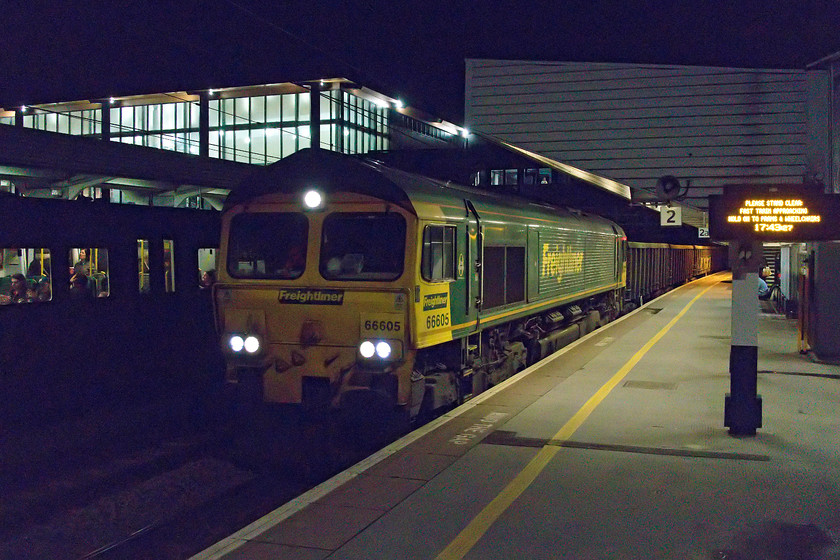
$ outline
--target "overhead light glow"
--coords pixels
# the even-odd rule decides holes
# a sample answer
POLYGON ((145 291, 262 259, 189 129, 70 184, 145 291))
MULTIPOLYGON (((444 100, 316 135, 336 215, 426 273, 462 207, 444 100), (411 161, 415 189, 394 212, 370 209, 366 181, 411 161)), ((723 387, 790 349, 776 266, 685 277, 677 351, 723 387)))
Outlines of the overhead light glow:
POLYGON ((323 197, 318 191, 314 190, 310 190, 305 193, 304 198, 304 203, 306 207, 310 209, 314 209, 320 207, 323 201, 323 197))
POLYGON ((112 105, 115 104, 115 100, 116 101, 114 97, 110 97, 109 99, 109 103, 112 105))
POLYGON ((461 131, 461 135, 465 138, 467 138, 470 136, 470 132, 469 129, 465 128, 464 127, 461 131))
POLYGON ((404 104, 402 100, 398 99, 397 99, 394 104, 397 109, 402 109, 404 108, 404 104))

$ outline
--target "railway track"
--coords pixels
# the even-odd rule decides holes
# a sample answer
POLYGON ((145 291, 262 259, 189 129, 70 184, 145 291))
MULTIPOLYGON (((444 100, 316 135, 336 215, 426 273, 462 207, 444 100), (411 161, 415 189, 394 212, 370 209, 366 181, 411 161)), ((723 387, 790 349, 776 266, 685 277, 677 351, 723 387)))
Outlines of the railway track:
POLYGON ((225 421, 185 428, 181 418, 158 419, 155 433, 131 432, 131 415, 148 414, 149 410, 128 412, 115 423, 125 426, 123 431, 102 427, 115 425, 100 419, 86 427, 76 426, 73 432, 88 431, 78 442, 62 441, 62 429, 50 434, 56 441, 39 441, 43 433, 4 439, 3 447, 34 445, 29 457, 19 451, 17 460, 0 467, 4 497, 0 507, 0 558, 70 560, 147 559, 163 560, 187 558, 279 506, 368 455, 387 442, 383 439, 350 437, 336 418, 320 422, 295 418, 266 419, 260 431, 246 432, 225 421))

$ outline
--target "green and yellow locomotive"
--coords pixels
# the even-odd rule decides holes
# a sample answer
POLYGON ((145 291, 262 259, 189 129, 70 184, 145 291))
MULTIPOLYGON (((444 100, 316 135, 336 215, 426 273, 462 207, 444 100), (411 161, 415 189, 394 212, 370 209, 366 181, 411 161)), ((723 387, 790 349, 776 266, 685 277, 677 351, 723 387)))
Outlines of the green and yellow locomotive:
POLYGON ((308 409, 339 408, 350 411, 395 410, 407 417, 455 404, 497 383, 619 314, 626 281, 626 238, 618 225, 599 217, 445 183, 390 168, 378 163, 322 150, 304 150, 261 170, 229 196, 223 216, 218 281, 214 288, 216 319, 227 361, 227 379, 247 401, 298 404, 308 409))

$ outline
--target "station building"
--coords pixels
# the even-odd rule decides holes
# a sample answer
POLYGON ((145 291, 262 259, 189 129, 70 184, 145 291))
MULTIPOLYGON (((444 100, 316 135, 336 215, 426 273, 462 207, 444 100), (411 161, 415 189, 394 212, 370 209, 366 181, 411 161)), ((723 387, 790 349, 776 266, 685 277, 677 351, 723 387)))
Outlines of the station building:
MULTIPOLYGON (((464 128, 402 105, 401 101, 343 79, 326 79, 316 81, 149 94, 93 100, 70 101, 0 109, 0 124, 17 127, 100 139, 123 144, 159 149, 247 164, 267 165, 304 148, 315 147, 351 154, 402 148, 458 146, 463 140, 464 128)), ((27 191, 27 178, 4 172, 0 189, 27 191)), ((132 189, 111 189, 110 196, 138 202, 145 197, 132 197, 132 189)), ((44 193, 26 192, 36 196, 67 196, 52 189, 44 193)), ((102 194, 98 191, 84 194, 97 198, 102 194)))
MULTIPOLYGON (((695 209, 686 217, 702 230, 707 221, 708 196, 721 194, 726 185, 787 185, 814 186, 830 193, 840 193, 840 53, 835 53, 800 69, 752 69, 638 64, 470 59, 466 60, 465 125, 527 149, 628 185, 635 194, 654 191, 660 177, 674 176, 680 183, 686 208, 695 209)), ((840 243, 764 243, 765 260, 771 269, 768 282, 778 282, 786 312, 806 314, 808 340, 800 342, 823 356, 837 357, 840 344, 836 273, 840 264, 840 243)))

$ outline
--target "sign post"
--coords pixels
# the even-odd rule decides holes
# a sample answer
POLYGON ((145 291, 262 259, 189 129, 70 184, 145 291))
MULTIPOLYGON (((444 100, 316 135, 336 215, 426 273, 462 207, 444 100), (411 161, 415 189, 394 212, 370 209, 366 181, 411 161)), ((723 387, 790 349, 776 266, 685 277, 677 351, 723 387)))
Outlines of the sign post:
POLYGON ((729 368, 731 378, 730 391, 725 398, 724 424, 733 436, 753 436, 762 424, 762 399, 757 393, 757 354, 759 305, 758 300, 758 269, 763 264, 762 247, 763 241, 806 241, 840 239, 840 196, 824 194, 804 186, 767 186, 726 187, 723 196, 709 196, 709 232, 712 239, 729 242, 730 250, 729 254, 733 277, 731 331, 731 346, 729 368))

